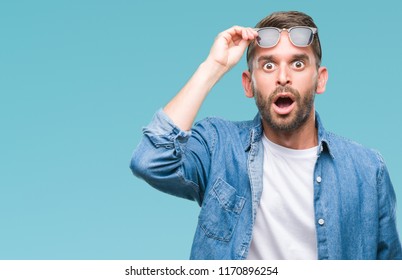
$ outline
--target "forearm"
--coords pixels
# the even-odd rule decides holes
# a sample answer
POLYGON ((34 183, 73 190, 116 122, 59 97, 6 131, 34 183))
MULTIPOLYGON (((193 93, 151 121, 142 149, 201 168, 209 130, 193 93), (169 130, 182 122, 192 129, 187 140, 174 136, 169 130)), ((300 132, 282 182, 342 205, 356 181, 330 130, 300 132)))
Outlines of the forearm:
POLYGON ((198 112, 203 102, 210 91, 213 87, 226 72, 227 68, 213 61, 207 59, 206 61, 201 64, 188 82, 172 100, 164 107, 164 111, 175 124, 180 128, 187 131, 190 130, 198 112))

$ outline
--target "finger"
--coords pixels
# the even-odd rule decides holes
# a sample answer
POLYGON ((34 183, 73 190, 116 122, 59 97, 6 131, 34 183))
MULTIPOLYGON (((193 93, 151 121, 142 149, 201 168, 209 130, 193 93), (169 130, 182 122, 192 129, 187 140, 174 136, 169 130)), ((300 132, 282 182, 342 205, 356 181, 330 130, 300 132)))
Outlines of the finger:
POLYGON ((233 42, 236 46, 237 45, 241 42, 239 41, 245 40, 247 44, 258 36, 258 33, 252 28, 248 28, 240 26, 234 26, 220 33, 219 37, 223 37, 229 45, 233 42))
POLYGON ((256 31, 252 28, 247 28, 246 31, 247 29, 248 38, 249 40, 253 40, 258 36, 258 32, 256 31))
POLYGON ((234 41, 239 37, 241 38, 242 34, 242 28, 238 26, 234 26, 220 33, 218 37, 222 37, 226 39, 227 42, 234 41))
POLYGON ((249 40, 241 40, 243 41, 239 42, 238 46, 242 48, 242 49, 246 49, 248 45, 249 45, 251 41, 249 40))
POLYGON ((245 32, 244 30, 245 36, 243 36, 243 39, 248 40, 253 40, 258 36, 258 32, 256 31, 252 28, 245 28, 245 32))
POLYGON ((254 39, 258 37, 259 35, 259 34, 256 29, 252 28, 250 28, 250 31, 253 35, 254 39))
POLYGON ((234 37, 234 36, 238 36, 243 37, 244 33, 244 30, 247 28, 240 26, 234 26, 230 28, 223 32, 227 32, 230 35, 234 37))
POLYGON ((251 30, 245 29, 244 32, 246 35, 244 38, 246 40, 252 40, 253 38, 253 36, 251 32, 249 31, 251 30))
POLYGON ((249 40, 249 36, 248 32, 246 28, 245 27, 242 31, 242 39, 245 40, 249 40))

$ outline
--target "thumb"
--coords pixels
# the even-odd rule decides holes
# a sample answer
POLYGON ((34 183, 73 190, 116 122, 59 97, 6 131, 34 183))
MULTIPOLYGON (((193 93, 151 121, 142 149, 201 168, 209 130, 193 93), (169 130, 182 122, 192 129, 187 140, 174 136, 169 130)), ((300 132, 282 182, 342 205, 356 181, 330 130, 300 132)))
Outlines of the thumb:
POLYGON ((233 65, 237 64, 239 60, 240 60, 249 44, 250 44, 250 41, 248 40, 242 40, 238 43, 239 44, 231 49, 231 53, 229 56, 229 64, 233 65))

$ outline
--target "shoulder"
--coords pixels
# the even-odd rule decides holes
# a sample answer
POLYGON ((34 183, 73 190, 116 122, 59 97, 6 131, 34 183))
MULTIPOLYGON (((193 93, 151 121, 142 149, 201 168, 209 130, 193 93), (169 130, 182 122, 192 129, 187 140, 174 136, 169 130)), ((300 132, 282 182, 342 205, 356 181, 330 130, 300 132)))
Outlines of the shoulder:
POLYGON ((378 168, 384 165, 384 161, 382 155, 376 150, 365 146, 357 142, 342 136, 326 131, 326 137, 331 153, 335 159, 340 159, 348 161, 352 161, 356 164, 366 167, 374 167, 378 168))
POLYGON ((233 127, 244 128, 248 128, 252 126, 253 122, 252 120, 240 121, 233 121, 229 120, 219 117, 207 117, 195 123, 195 126, 204 125, 206 124, 215 126, 220 127, 230 127, 235 128, 233 127))
POLYGON ((230 121, 222 118, 216 117, 209 117, 195 123, 195 124, 192 130, 192 136, 197 139, 202 138, 204 142, 208 142, 211 148, 216 147, 217 145, 221 148, 230 147, 238 147, 240 144, 240 147, 245 147, 249 142, 251 131, 256 128, 255 121, 251 120, 243 121, 230 121))
POLYGON ((204 119, 196 122, 193 129, 197 131, 203 130, 207 130, 216 134, 227 134, 247 132, 251 130, 253 126, 253 120, 241 121, 232 121, 228 120, 218 117, 208 117, 204 119))

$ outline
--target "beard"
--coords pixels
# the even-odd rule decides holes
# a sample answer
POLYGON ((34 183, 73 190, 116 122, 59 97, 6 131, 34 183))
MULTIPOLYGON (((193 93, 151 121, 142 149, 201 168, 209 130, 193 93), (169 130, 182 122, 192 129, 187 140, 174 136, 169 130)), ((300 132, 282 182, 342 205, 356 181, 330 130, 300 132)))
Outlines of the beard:
POLYGON ((279 86, 270 94, 264 98, 259 90, 255 86, 252 82, 252 90, 254 94, 257 107, 263 120, 274 130, 282 132, 293 132, 300 128, 308 119, 314 106, 315 93, 317 88, 317 81, 312 87, 304 92, 303 98, 299 91, 289 86, 279 86), (276 99, 276 96, 283 92, 287 92, 291 94, 296 106, 290 114, 277 116, 271 111, 272 105, 276 99))

